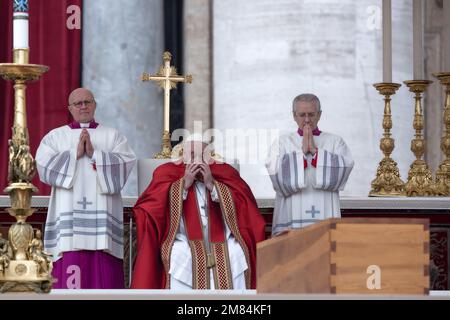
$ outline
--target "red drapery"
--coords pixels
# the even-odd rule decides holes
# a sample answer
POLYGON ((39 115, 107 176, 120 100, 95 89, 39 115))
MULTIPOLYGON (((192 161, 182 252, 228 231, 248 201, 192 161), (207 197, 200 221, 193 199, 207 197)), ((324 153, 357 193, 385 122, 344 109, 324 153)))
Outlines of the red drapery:
MULTIPOLYGON (((81 80, 81 29, 68 29, 66 25, 67 20, 74 12, 67 13, 67 8, 72 5, 77 5, 81 10, 82 0, 29 0, 29 29, 30 63, 47 65, 51 69, 37 82, 29 84, 26 91, 28 128, 30 137, 30 145, 33 157, 43 136, 52 129, 68 123, 70 117, 67 107, 67 97, 72 90, 80 86, 81 80)), ((8 150, 7 140, 11 138, 13 117, 14 94, 11 82, 0 79, 0 194, 7 185, 8 150)), ((0 63, 12 63, 12 10, 12 0, 0 0, 0 63)), ((49 195, 50 188, 40 182, 37 174, 32 183, 39 188, 39 195, 49 195)))

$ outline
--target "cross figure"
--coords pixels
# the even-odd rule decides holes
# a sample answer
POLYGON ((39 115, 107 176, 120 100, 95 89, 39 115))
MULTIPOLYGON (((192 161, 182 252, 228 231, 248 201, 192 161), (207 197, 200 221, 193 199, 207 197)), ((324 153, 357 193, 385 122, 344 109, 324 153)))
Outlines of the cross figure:
POLYGON ((175 67, 170 65, 170 63, 172 56, 169 52, 165 51, 163 55, 164 65, 161 67, 156 75, 152 75, 147 73, 143 73, 142 77, 142 81, 156 81, 158 86, 164 90, 164 110, 163 135, 162 152, 155 155, 155 158, 170 158, 171 154, 170 135, 169 121, 170 117, 170 90, 176 88, 176 84, 179 82, 192 83, 192 76, 190 75, 182 76, 178 75, 175 67))
POLYGON ((315 219, 315 214, 320 214, 320 210, 317 210, 316 212, 314 204, 311 208, 311 210, 306 210, 307 215, 308 214, 311 214, 313 219, 314 217, 315 219))
POLYGON ((83 210, 85 210, 87 206, 88 205, 92 204, 92 202, 88 202, 86 201, 86 197, 83 197, 83 201, 80 201, 76 203, 79 204, 83 205, 83 210))

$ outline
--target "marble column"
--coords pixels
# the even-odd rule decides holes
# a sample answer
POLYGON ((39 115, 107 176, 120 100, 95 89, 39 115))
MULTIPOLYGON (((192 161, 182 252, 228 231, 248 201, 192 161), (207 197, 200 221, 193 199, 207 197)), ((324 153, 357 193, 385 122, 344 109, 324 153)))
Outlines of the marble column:
POLYGON ((193 74, 193 83, 184 87, 185 103, 185 128, 192 131, 194 127, 194 121, 201 121, 204 130, 208 129, 211 125, 212 91, 212 76, 211 55, 212 51, 211 30, 211 12, 212 2, 209 0, 184 0, 184 15, 183 19, 184 31, 184 69, 186 74, 193 74))
MULTIPOLYGON (((143 83, 140 79, 142 72, 155 73, 162 64, 162 54, 164 50, 163 0, 97 0, 83 2, 83 54, 82 85, 93 91, 97 102, 96 120, 102 124, 116 128, 126 136, 138 158, 147 158, 151 157, 160 150, 163 112, 162 95, 154 83, 143 83)), ((121 194, 125 195, 137 195, 137 177, 135 168, 121 194)))

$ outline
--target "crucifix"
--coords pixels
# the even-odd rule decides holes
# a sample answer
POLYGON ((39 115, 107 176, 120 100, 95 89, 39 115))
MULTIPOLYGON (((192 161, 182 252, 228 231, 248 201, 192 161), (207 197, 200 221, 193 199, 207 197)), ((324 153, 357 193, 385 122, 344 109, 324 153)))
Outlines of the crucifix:
POLYGON ((153 158, 160 159, 171 158, 170 130, 169 124, 170 116, 170 90, 176 88, 176 84, 179 82, 192 83, 192 75, 179 76, 175 67, 170 65, 172 55, 166 51, 163 55, 164 65, 160 67, 159 71, 155 76, 144 72, 142 76, 142 81, 156 81, 157 85, 164 90, 164 121, 162 143, 162 151, 156 154, 153 158))

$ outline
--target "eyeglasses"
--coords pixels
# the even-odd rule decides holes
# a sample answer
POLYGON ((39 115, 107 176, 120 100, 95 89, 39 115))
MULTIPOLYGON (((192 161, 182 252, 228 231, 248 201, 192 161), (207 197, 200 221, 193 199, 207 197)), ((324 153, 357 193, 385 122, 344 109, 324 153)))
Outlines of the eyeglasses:
POLYGON ((96 101, 93 99, 91 100, 87 100, 75 102, 71 104, 71 106, 75 106, 74 107, 79 109, 80 108, 84 105, 89 107, 90 106, 96 101))
POLYGON ((307 115, 310 119, 311 118, 317 117, 315 116, 319 113, 315 112, 313 113, 294 113, 294 116, 302 118, 305 118, 307 115))

